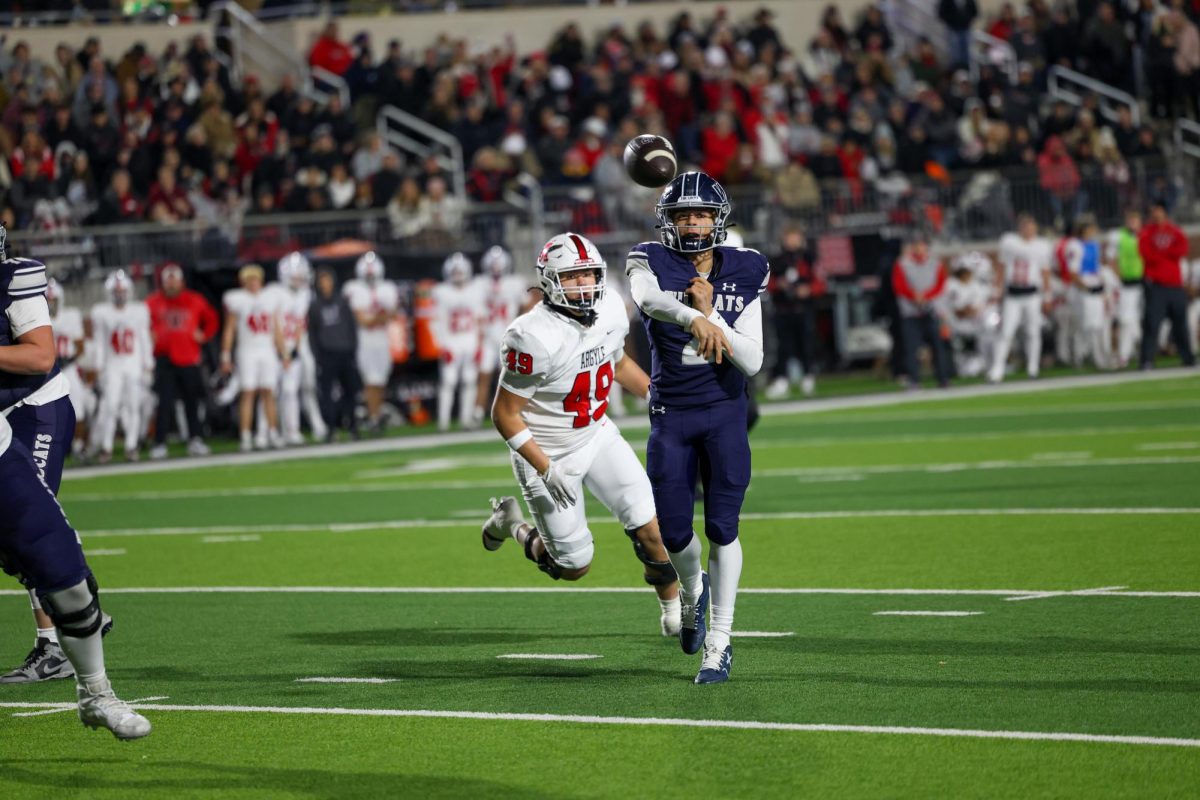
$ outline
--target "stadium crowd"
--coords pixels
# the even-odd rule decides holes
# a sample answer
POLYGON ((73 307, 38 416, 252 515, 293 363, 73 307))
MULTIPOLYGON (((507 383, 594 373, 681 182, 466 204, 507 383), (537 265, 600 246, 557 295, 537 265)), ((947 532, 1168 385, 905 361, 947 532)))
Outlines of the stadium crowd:
MULTIPOLYGON (((1162 118, 1196 109, 1200 51, 1191 5, 1084 3, 1054 5, 1032 0, 1018 13, 1010 4, 984 27, 1010 44, 1020 59, 1015 83, 986 59, 973 79, 956 47, 944 58, 930 38, 901 50, 879 7, 870 7, 851 25, 830 5, 812 42, 791 42, 764 8, 749 21, 735 20, 720 6, 705 20, 686 10, 664 31, 649 23, 615 24, 591 43, 570 23, 540 52, 518 53, 509 45, 474 52, 465 41, 444 36, 418 54, 404 51, 399 41, 373 42, 365 30, 346 42, 334 17, 313 44, 307 60, 342 77, 349 87, 349 106, 335 93, 321 106, 292 75, 268 91, 253 74, 237 81, 203 35, 155 54, 138 44, 121 54, 106 53, 97 37, 76 52, 61 44, 50 58, 17 39, 0 54, 2 218, 16 228, 154 221, 166 225, 195 217, 387 207, 397 238, 429 229, 454 230, 461 222, 464 199, 447 190, 447 177, 434 159, 410 164, 375 135, 375 111, 388 104, 417 115, 457 136, 469 168, 467 191, 472 201, 496 201, 517 170, 531 173, 547 186, 591 185, 620 193, 629 187, 619 169, 621 144, 640 131, 660 132, 672 139, 683 158, 727 184, 770 183, 780 204, 795 210, 821 208, 823 180, 845 181, 851 196, 921 176, 944 180, 948 171, 987 166, 1041 188, 1049 221, 1064 223, 1099 201, 1084 186, 1098 181, 1113 198, 1128 193, 1130 159, 1163 156, 1155 126, 1134 124, 1128 113, 1108 124, 1092 96, 1080 108, 1043 102, 1048 67, 1061 64, 1149 97, 1151 111, 1162 118)), ((945 0, 941 10, 953 33, 958 7, 975 22, 974 3, 945 0)))

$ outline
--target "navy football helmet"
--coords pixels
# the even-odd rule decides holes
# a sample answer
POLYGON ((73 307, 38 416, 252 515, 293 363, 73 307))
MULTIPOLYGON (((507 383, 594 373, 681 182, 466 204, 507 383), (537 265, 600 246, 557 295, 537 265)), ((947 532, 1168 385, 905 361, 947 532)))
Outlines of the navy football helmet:
POLYGON ((718 182, 703 172, 692 171, 679 174, 666 186, 655 208, 660 239, 663 245, 678 252, 691 253, 709 250, 723 243, 726 237, 725 227, 731 212, 731 205, 726 192, 718 182), (679 210, 695 208, 710 209, 714 212, 714 221, 711 233, 707 236, 681 236, 672 218, 673 213, 679 210))

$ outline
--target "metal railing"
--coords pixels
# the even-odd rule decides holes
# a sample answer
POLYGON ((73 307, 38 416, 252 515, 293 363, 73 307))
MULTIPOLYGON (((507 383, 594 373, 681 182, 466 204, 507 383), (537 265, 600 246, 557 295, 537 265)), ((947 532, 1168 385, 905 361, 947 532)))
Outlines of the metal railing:
POLYGON ((465 198, 465 165, 461 145, 457 138, 444 130, 392 105, 381 107, 377 114, 377 131, 384 140, 394 147, 422 159, 434 154, 440 167, 450 172, 452 176, 452 189, 458 197, 465 198))
POLYGON ((1193 120, 1179 117, 1175 122, 1174 129, 1174 142, 1179 152, 1194 159, 1200 159, 1200 124, 1193 120))
POLYGON ((1118 118, 1117 105, 1129 108, 1134 126, 1140 125, 1140 106, 1133 96, 1125 92, 1072 69, 1057 65, 1050 68, 1048 74, 1048 89, 1051 96, 1056 99, 1061 99, 1074 106, 1082 106, 1086 94, 1091 93, 1098 96, 1100 103, 1100 112, 1107 120, 1115 122, 1118 118))
POLYGON ((970 74, 973 82, 979 82, 980 64, 991 63, 1007 75, 1011 83, 1015 85, 1018 79, 1018 59, 1014 48, 1006 41, 980 30, 971 30, 971 49, 970 74))

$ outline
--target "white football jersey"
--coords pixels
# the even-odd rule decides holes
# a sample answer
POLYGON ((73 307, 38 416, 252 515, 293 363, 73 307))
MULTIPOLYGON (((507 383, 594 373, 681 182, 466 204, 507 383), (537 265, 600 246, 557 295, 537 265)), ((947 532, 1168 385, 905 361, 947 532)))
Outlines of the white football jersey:
POLYGON ((480 275, 474 279, 484 300, 483 316, 485 329, 499 337, 519 313, 527 295, 526 281, 514 275, 506 275, 497 279, 489 275, 480 275))
POLYGON ((589 442, 599 427, 607 423, 608 397, 614 383, 615 366, 624 356, 624 347, 629 325, 624 305, 615 294, 607 291, 598 308, 595 323, 586 326, 541 304, 514 320, 504 332, 500 353, 501 373, 500 384, 510 392, 530 399, 521 415, 537 442, 552 459, 571 453, 589 442))
POLYGON ((278 298, 279 319, 285 344, 289 350, 296 348, 307 337, 307 318, 311 297, 311 289, 306 286, 295 289, 277 282, 266 286, 266 291, 271 291, 277 294, 278 298))
POLYGON ((78 308, 60 306, 57 313, 52 319, 52 328, 55 338, 57 356, 65 361, 71 361, 78 355, 76 343, 84 339, 84 330, 82 314, 78 308))
POLYGON ((946 288, 946 304, 952 312, 956 312, 973 307, 983 307, 988 301, 988 291, 986 286, 974 280, 969 280, 965 282, 956 279, 948 282, 946 288))
POLYGON ((127 368, 148 367, 152 364, 152 349, 150 339, 150 326, 148 309, 143 302, 131 301, 119 307, 107 302, 96 304, 91 311, 94 348, 98 369, 120 366, 127 368))
MULTIPOLYGON (((382 311, 394 314, 399 310, 399 293, 395 284, 386 280, 379 280, 372 284, 362 280, 354 279, 345 284, 343 292, 353 312, 364 312, 375 314, 382 311)), ((360 344, 386 346, 388 337, 386 324, 371 328, 360 328, 359 340, 360 344)))
POLYGON ((239 352, 261 352, 275 349, 274 328, 280 309, 280 294, 265 288, 256 293, 251 293, 243 289, 233 289, 224 294, 224 306, 227 312, 237 317, 236 347, 239 352))
POLYGON ((1014 233, 1008 233, 1001 237, 1000 242, 999 256, 1004 274, 1005 285, 1013 287, 1042 289, 1043 274, 1051 269, 1053 253, 1049 242, 1039 237, 1027 240, 1014 233))
POLYGON ((432 296, 434 301, 434 330, 440 347, 446 347, 456 344, 472 343, 478 340, 481 318, 484 313, 486 302, 483 285, 476 282, 468 282, 460 285, 450 282, 443 282, 433 288, 432 296))

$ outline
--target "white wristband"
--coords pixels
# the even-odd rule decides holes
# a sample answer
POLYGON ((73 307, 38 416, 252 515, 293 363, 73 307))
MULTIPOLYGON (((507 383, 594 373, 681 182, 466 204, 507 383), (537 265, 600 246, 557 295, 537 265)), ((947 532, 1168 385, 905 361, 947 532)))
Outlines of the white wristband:
POLYGON ((533 438, 531 431, 526 427, 506 441, 507 446, 514 451, 518 451, 522 446, 533 438))

